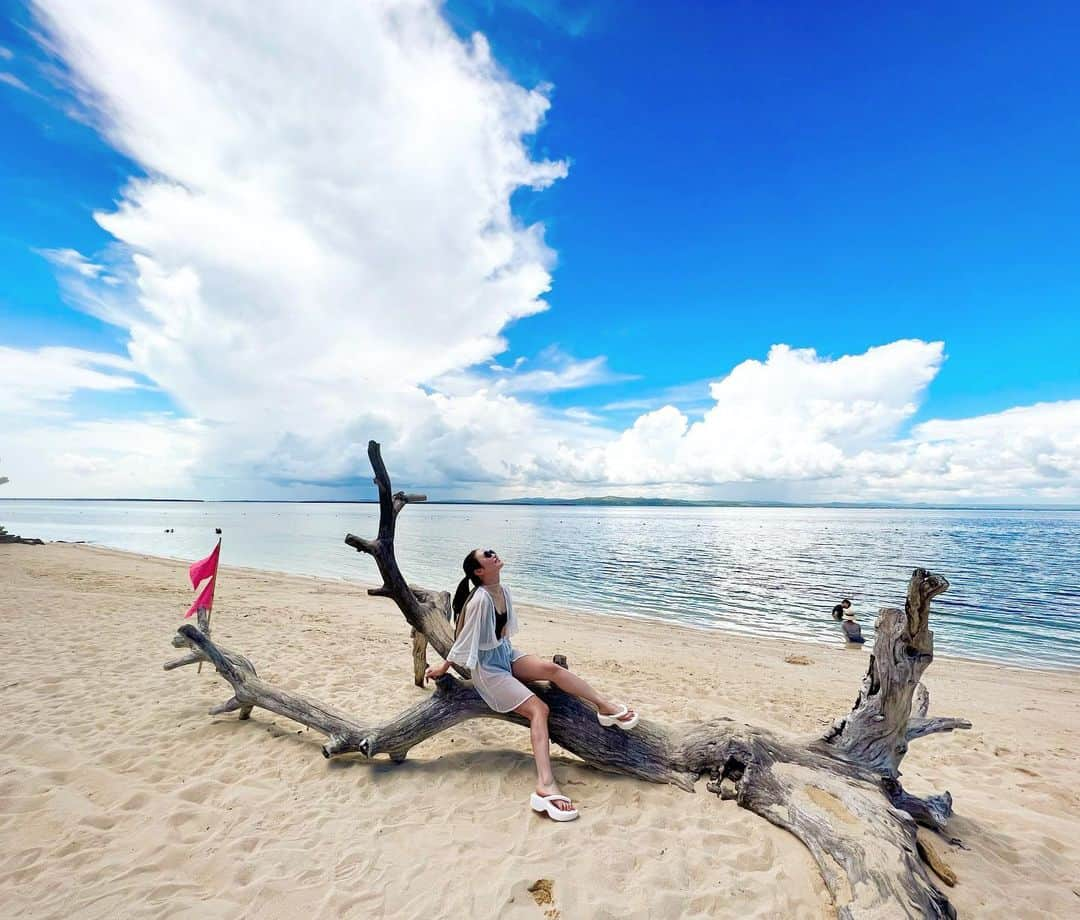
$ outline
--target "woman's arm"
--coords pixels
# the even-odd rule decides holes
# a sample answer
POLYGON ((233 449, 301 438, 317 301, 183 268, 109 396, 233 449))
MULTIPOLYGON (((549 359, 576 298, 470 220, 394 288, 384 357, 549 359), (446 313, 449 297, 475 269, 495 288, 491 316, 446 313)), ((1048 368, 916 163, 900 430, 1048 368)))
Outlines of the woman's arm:
POLYGON ((426 670, 424 677, 425 682, 429 679, 438 679, 445 675, 449 670, 451 666, 451 662, 447 660, 440 665, 434 666, 429 666, 426 670))

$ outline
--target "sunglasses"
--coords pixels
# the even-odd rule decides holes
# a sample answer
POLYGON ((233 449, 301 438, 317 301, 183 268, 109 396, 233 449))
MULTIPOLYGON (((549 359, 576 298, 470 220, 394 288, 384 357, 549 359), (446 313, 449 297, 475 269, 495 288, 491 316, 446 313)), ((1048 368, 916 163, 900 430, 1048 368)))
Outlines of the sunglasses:
POLYGON ((482 552, 482 556, 486 559, 498 559, 497 553, 491 549, 487 549, 482 552))

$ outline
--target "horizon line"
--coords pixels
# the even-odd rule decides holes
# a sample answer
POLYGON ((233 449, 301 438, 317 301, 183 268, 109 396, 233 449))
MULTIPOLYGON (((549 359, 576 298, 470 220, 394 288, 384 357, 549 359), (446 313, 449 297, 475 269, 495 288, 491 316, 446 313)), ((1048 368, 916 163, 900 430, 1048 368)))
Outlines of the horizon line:
MULTIPOLYGON (((510 499, 428 499, 413 504, 554 507, 706 507, 874 509, 957 510, 1072 511, 1080 511, 1080 504, 1059 503, 1029 504, 1002 502, 971 502, 967 503, 875 501, 866 502, 839 500, 815 502, 795 502, 776 500, 709 500, 607 496, 574 498, 527 497, 510 499)), ((154 498, 100 497, 12 497, 0 497, 0 503, 28 501, 53 502, 100 502, 284 504, 379 504, 379 499, 248 499, 154 498)))

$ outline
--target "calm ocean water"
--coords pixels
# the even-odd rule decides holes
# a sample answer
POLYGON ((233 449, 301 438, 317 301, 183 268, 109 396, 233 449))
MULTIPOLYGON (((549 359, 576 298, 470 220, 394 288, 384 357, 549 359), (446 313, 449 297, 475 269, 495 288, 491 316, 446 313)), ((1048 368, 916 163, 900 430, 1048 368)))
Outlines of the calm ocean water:
MULTIPOLYGON (((744 633, 760 633, 822 643, 838 643, 838 628, 828 612, 841 597, 850 596, 868 637, 879 606, 901 606, 910 569, 920 565, 947 576, 953 587, 935 603, 933 624, 939 653, 1043 667, 1080 667, 1080 512, 747 508, 622 508, 416 505, 400 515, 396 545, 403 573, 417 585, 452 590, 460 576, 461 559, 471 547, 496 548, 506 563, 504 578, 519 600, 567 609, 651 618, 744 633)), ((331 504, 0 501, 0 523, 15 533, 51 540, 85 541, 125 550, 190 560, 206 555, 215 542, 214 527, 223 528, 223 563, 372 583, 379 580, 373 562, 342 543, 347 531, 373 538, 377 528, 377 506, 331 504)))

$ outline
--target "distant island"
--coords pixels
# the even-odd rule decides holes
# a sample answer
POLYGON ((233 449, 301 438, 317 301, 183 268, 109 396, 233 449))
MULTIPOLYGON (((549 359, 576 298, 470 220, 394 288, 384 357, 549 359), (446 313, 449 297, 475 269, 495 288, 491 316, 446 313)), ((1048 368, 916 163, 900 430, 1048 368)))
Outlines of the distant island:
POLYGON ((1080 505, 1053 505, 973 504, 862 502, 790 502, 763 500, 696 500, 665 498, 603 496, 574 498, 526 498, 482 501, 460 500, 429 500, 429 504, 451 504, 606 507, 680 507, 703 508, 713 507, 750 508, 820 508, 850 509, 989 510, 1077 511, 1080 505))

